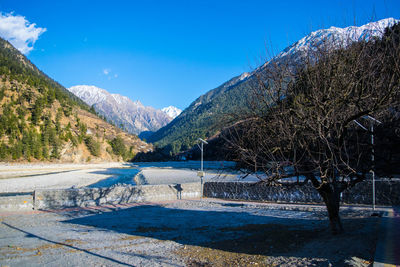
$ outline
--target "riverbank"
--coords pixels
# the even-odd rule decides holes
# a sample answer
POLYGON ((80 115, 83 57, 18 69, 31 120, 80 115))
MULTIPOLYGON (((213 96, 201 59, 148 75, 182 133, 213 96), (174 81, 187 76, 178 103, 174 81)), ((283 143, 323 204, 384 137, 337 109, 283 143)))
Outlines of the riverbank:
MULTIPOLYGON (((0 163, 0 193, 32 192, 37 189, 61 189, 91 187, 107 187, 117 184, 139 185, 178 184, 200 182, 197 172, 200 167, 200 162, 196 161, 184 161, 180 162, 167 162, 133 163, 113 162, 81 164, 67 163, 31 163, 27 164, 9 163, 0 163)), ((205 161, 204 166, 206 173, 204 181, 216 181, 220 180, 231 181, 240 181, 240 176, 228 173, 235 164, 231 162, 209 162, 205 161)))

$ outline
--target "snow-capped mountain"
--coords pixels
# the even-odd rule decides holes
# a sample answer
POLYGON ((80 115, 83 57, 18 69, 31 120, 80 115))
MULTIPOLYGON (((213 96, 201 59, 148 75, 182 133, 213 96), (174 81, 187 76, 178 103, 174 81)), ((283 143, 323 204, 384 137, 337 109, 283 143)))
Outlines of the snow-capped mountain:
POLYGON ((106 100, 106 98, 110 95, 106 90, 99 88, 95 86, 83 85, 77 85, 79 86, 74 86, 67 89, 71 92, 77 96, 89 105, 91 106, 95 104, 106 100))
POLYGON ((392 18, 388 18, 369 23, 358 27, 356 26, 352 26, 344 28, 332 27, 315 31, 304 37, 285 49, 273 59, 273 60, 289 56, 293 56, 301 52, 305 52, 324 44, 332 45, 338 47, 344 47, 355 41, 367 41, 374 37, 382 37, 385 29, 399 22, 399 20, 392 18))
POLYGON ((68 88, 69 90, 89 105, 94 107, 97 112, 105 117, 107 120, 112 121, 115 125, 119 126, 122 124, 127 131, 134 134, 139 134, 143 132, 151 131, 152 132, 157 130, 169 123, 173 119, 162 111, 149 106, 145 106, 138 101, 133 101, 127 97, 117 94, 111 94, 105 90, 95 86, 83 85, 78 85, 68 88))
POLYGON ((160 109, 170 117, 174 119, 176 117, 183 111, 178 108, 173 106, 170 106, 160 109))
POLYGON ((313 32, 294 43, 286 48, 276 56, 266 63, 250 73, 246 72, 230 81, 230 83, 225 86, 233 86, 249 78, 258 71, 259 71, 266 67, 273 62, 288 61, 294 64, 298 62, 308 51, 314 50, 319 47, 326 45, 330 47, 343 48, 356 41, 367 41, 374 37, 381 38, 383 35, 385 28, 393 26, 396 23, 400 22, 400 20, 392 18, 387 18, 378 21, 369 23, 358 27, 356 26, 351 26, 344 28, 335 27, 333 26, 327 29, 321 29, 313 32))
POLYGON ((392 26, 400 21, 393 18, 388 18, 376 22, 372 22, 359 27, 353 26, 344 28, 332 27, 315 31, 289 46, 273 58, 250 73, 244 73, 229 80, 218 87, 209 91, 192 102, 178 117, 165 127, 162 128, 151 136, 150 141, 162 146, 173 143, 177 146, 183 144, 182 139, 187 143, 181 147, 187 147, 188 141, 193 145, 196 141, 198 136, 193 134, 194 130, 197 133, 206 133, 211 136, 220 130, 220 126, 223 114, 231 114, 237 112, 237 108, 246 106, 252 94, 252 88, 257 85, 259 81, 255 74, 270 67, 275 67, 274 63, 287 62, 293 65, 300 63, 306 52, 320 45, 331 44, 338 48, 346 46, 355 41, 369 40, 373 37, 382 38, 385 28, 392 26))

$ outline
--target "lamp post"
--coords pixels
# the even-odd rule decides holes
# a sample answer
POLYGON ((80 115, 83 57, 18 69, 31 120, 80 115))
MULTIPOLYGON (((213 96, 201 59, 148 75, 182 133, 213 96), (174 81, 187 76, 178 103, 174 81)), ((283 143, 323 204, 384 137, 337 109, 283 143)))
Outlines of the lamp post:
MULTIPOLYGON (((370 121, 371 144, 371 149, 372 147, 371 154, 371 158, 372 164, 370 172, 372 173, 372 187, 373 207, 373 211, 375 211, 375 202, 376 204, 375 197, 375 177, 374 166, 375 168, 374 161, 374 123, 381 124, 383 123, 376 119, 371 116, 367 115, 368 116, 364 116, 363 118, 370 121)), ((358 126, 366 131, 368 131, 369 130, 357 121, 355 119, 354 121, 358 126)))
POLYGON ((197 144, 201 151, 201 169, 199 173, 198 171, 198 176, 200 176, 201 182, 201 199, 203 196, 203 180, 204 176, 203 165, 203 153, 204 149, 203 146, 204 144, 208 144, 208 142, 200 138, 198 138, 198 141, 200 141, 200 145, 198 144, 197 144))

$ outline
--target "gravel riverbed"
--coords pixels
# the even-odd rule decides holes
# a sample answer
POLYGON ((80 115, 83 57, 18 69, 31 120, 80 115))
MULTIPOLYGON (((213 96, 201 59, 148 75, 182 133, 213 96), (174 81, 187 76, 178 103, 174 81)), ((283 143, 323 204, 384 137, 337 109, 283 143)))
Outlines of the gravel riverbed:
POLYGON ((127 183, 134 184, 133 177, 140 171, 130 166, 130 164, 117 162, 112 163, 90 164, 45 164, 41 163, 37 164, 0 164, 0 193, 25 192, 31 192, 37 189, 65 189, 73 187, 78 188, 88 186, 109 186, 121 180, 127 183))
MULTIPOLYGON (((139 184, 143 185, 148 184, 152 185, 159 184, 171 184, 200 182, 200 178, 197 175, 200 165, 199 161, 187 161, 183 162, 166 162, 144 163, 122 163, 118 162, 108 163, 86 164, 59 164, 55 163, 49 164, 44 163, 30 164, 14 164, 0 163, 0 193, 32 192, 37 189, 60 189, 90 187, 107 187, 117 184, 127 184, 132 185, 139 184)), ((241 180, 240 175, 234 173, 228 168, 232 167, 232 162, 205 162, 205 181, 214 181, 218 180, 231 181, 237 181, 241 180)), ((245 181, 255 181, 249 178, 245 181)))

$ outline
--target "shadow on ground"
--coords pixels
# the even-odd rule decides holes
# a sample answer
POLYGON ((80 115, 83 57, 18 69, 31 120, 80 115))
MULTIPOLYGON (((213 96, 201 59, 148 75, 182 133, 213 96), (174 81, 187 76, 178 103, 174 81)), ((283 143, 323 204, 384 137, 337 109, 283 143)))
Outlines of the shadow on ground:
POLYGON ((10 228, 11 229, 21 232, 25 234, 27 238, 35 238, 39 240, 47 242, 53 245, 53 247, 63 247, 68 248, 88 254, 97 257, 108 260, 114 264, 118 264, 126 266, 134 266, 129 264, 110 257, 104 256, 94 252, 84 249, 78 247, 67 243, 68 242, 59 242, 48 239, 38 235, 36 235, 30 232, 11 225, 7 223, 3 222, 0 222, 4 225, 10 228))
POLYGON ((334 236, 329 233, 327 220, 303 218, 284 218, 285 213, 289 216, 294 212, 280 211, 279 216, 268 216, 249 213, 244 209, 240 211, 228 211, 180 209, 156 205, 144 205, 124 209, 89 215, 64 221, 66 223, 95 227, 119 233, 162 240, 174 241, 186 246, 176 254, 191 259, 188 263, 199 262, 203 265, 213 264, 216 257, 222 258, 225 263, 242 265, 249 262, 241 262, 244 256, 256 256, 250 260, 264 262, 265 256, 309 258, 320 258, 335 265, 344 265, 345 261, 356 257, 368 264, 372 259, 376 238, 376 226, 379 219, 373 218, 344 219, 343 224, 347 231, 344 235, 334 236))
POLYGON ((380 263, 389 264, 393 266, 400 266, 400 206, 395 206, 397 207, 393 207, 393 214, 394 215, 382 218, 380 238, 376 253, 375 260, 380 263))

